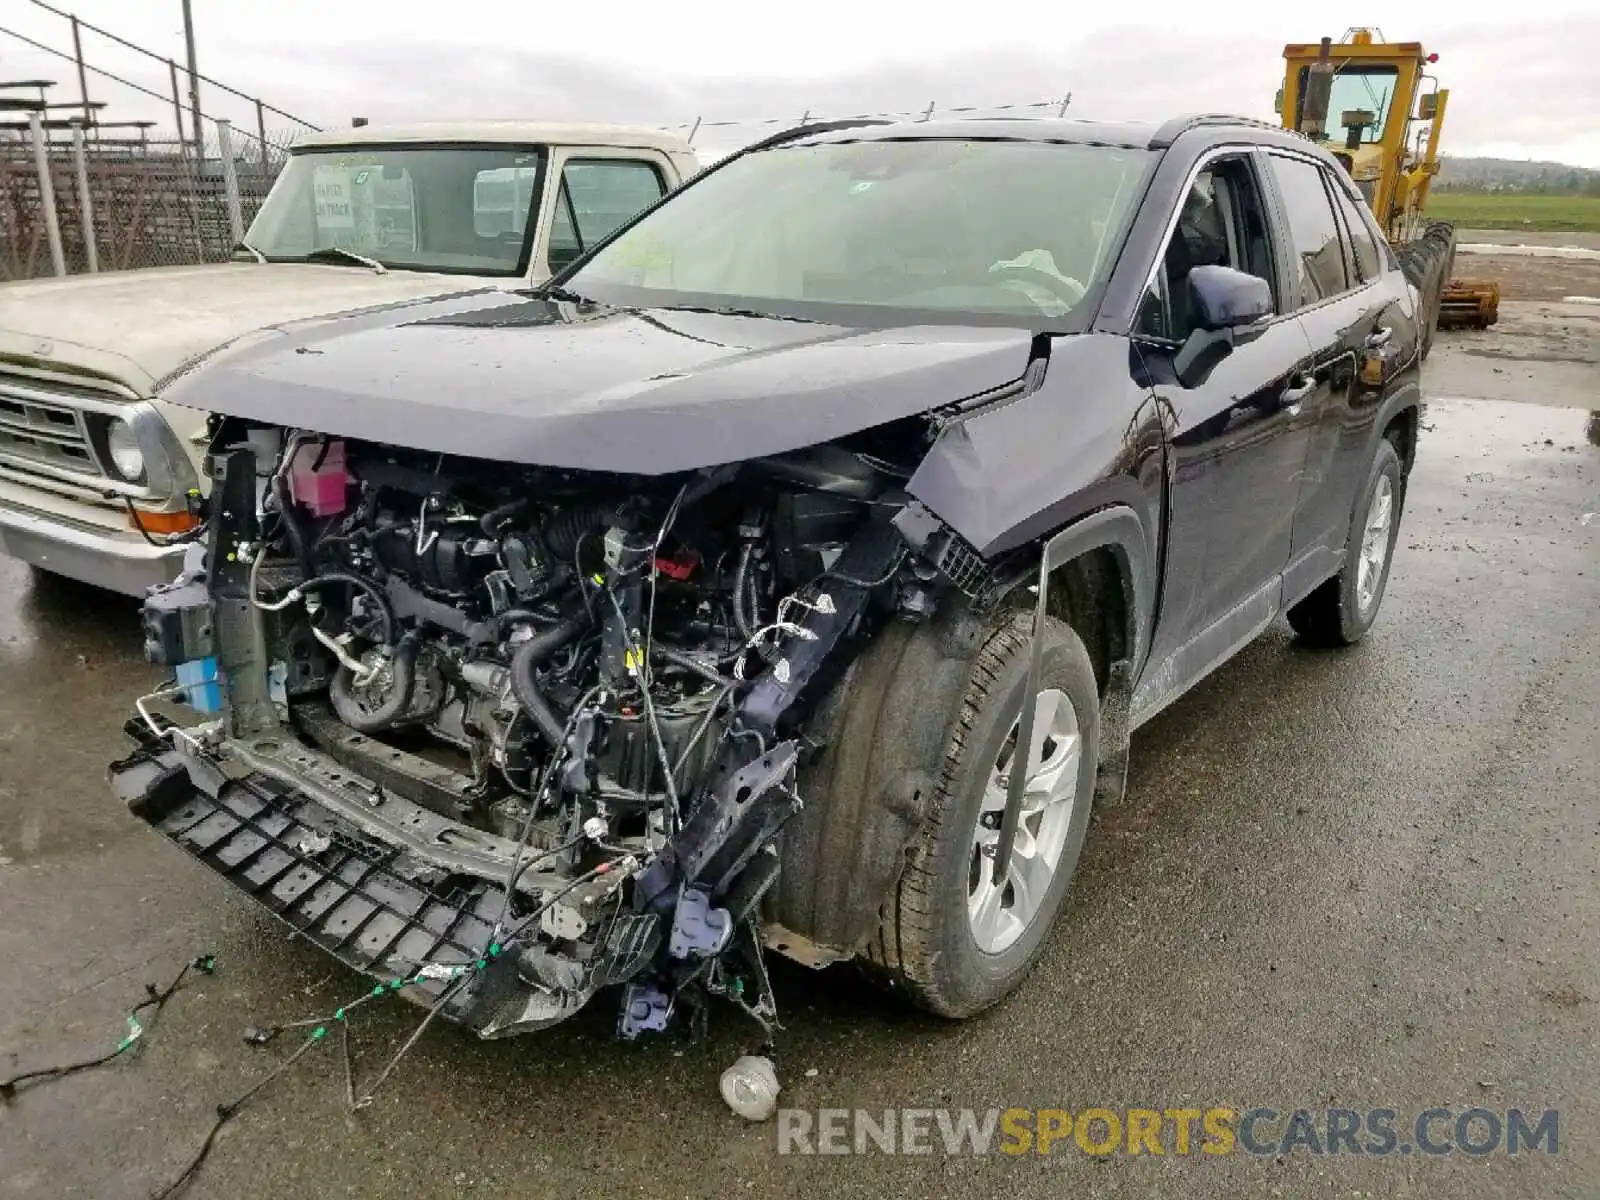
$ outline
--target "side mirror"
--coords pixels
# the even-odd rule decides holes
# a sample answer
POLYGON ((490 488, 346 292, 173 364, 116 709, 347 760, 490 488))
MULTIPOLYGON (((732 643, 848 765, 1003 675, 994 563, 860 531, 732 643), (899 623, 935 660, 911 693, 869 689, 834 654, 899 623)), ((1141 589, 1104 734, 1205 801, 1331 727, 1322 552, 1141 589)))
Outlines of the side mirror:
POLYGON ((1432 121, 1437 116, 1438 94, 1436 92, 1423 94, 1419 99, 1418 108, 1418 120, 1432 121))
POLYGON ((1276 92, 1274 100, 1274 112, 1281 117, 1283 113, 1283 109, 1285 94, 1285 89, 1280 86, 1276 92))
POLYGON ((1187 283, 1190 292, 1191 308, 1201 329, 1213 331, 1234 331, 1236 341, 1249 339, 1237 337, 1239 332, 1264 321, 1273 314, 1274 306, 1270 285, 1265 279, 1225 266, 1197 266, 1189 272, 1187 283))
POLYGON ((1198 387, 1237 345, 1248 343, 1261 335, 1274 311, 1271 287, 1265 279, 1224 266, 1197 266, 1188 272, 1189 308, 1195 319, 1195 328, 1179 350, 1173 364, 1179 382, 1186 388, 1198 387))

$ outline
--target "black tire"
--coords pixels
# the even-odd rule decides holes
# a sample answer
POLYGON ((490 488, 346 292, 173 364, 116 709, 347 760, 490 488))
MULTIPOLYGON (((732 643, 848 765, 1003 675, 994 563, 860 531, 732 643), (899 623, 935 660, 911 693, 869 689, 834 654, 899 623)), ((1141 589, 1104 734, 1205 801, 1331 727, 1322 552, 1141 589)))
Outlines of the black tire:
POLYGON ((1396 253, 1404 275, 1418 290, 1419 355, 1423 361, 1430 353, 1442 308, 1443 297, 1453 272, 1455 252, 1455 236, 1453 226, 1444 222, 1434 222, 1419 236, 1399 247, 1396 253))
POLYGON ((1042 952, 1074 873, 1089 819, 1098 758, 1099 696, 1091 660, 1076 632, 1060 621, 1046 620, 1040 689, 1060 689, 1074 707, 1081 744, 1075 801, 1054 874, 1036 913, 1014 942, 996 954, 980 949, 972 931, 967 910, 974 837, 989 776, 1021 712, 1031 650, 1031 613, 1006 618, 988 634, 974 662, 957 713, 928 818, 910 847, 907 864, 866 953, 870 974, 923 1009, 951 1018, 969 1017, 997 1003, 1019 985, 1042 952))
POLYGON ((1363 485, 1347 538, 1344 568, 1287 611, 1289 623, 1300 639, 1310 645, 1324 647, 1351 646, 1360 640, 1372 626, 1382 603, 1403 511, 1405 480, 1400 457, 1391 439, 1381 439, 1371 467, 1363 485), (1383 479, 1388 481, 1392 513, 1388 528, 1383 560, 1369 598, 1363 605, 1359 592, 1362 546, 1374 502, 1383 479))

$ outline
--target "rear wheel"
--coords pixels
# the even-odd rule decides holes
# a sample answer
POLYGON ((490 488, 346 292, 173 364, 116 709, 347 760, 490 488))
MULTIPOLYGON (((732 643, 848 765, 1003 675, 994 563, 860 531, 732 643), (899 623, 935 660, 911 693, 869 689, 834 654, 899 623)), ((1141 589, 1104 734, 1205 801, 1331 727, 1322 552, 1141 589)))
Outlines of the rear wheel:
POLYGON ((1363 637, 1376 618, 1386 586, 1402 510, 1405 482, 1399 454, 1390 439, 1381 440, 1348 535, 1344 568, 1287 611, 1290 626, 1308 645, 1331 646, 1352 645, 1363 637))
POLYGON ((1092 665, 1082 642, 1068 625, 1051 619, 1044 624, 1040 686, 1033 696, 1026 696, 1032 642, 1031 615, 1013 617, 990 632, 974 662, 928 819, 911 846, 907 865, 867 952, 879 975, 921 1007, 948 1017, 968 1017, 994 1004, 1019 985, 1041 953, 1076 868, 1090 814, 1098 753, 1099 697, 1092 665), (1005 883, 996 882, 995 857, 1010 775, 1019 767, 1027 772, 1023 804, 1005 883), (1034 708, 1033 744, 1025 755, 1017 742, 1025 699, 1034 708))

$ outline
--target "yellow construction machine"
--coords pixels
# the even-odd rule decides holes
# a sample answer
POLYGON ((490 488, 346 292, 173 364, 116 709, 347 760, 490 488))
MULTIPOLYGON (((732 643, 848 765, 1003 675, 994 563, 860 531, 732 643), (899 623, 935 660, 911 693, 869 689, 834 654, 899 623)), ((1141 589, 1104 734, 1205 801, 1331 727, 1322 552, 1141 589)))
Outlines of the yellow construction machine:
POLYGON ((1449 94, 1427 70, 1439 59, 1417 42, 1386 43, 1380 31, 1355 27, 1336 44, 1328 37, 1315 44, 1290 44, 1284 48, 1286 71, 1277 106, 1284 125, 1320 143, 1343 163, 1386 234, 1409 278, 1419 291, 1426 316, 1427 342, 1434 326, 1486 328, 1498 319, 1499 289, 1495 282, 1454 279, 1455 233, 1449 223, 1425 221, 1423 213, 1432 179, 1439 171, 1438 146, 1449 94))

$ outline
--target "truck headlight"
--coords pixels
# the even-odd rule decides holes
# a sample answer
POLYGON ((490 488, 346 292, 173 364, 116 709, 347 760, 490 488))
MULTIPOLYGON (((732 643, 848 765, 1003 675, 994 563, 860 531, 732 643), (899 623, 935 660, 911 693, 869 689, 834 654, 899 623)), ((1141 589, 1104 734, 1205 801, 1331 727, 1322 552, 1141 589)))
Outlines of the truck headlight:
POLYGON ((109 464, 115 474, 127 483, 141 483, 146 475, 145 457, 132 428, 127 422, 118 418, 113 418, 106 427, 105 442, 109 464))

